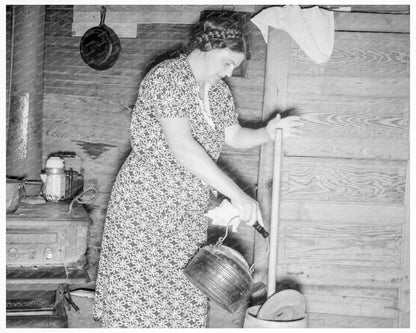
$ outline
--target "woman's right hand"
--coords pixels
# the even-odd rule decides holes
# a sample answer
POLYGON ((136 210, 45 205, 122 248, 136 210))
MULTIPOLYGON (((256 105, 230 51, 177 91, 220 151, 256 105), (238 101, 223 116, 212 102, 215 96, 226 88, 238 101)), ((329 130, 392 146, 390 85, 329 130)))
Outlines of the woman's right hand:
POLYGON ((242 191, 238 195, 233 198, 230 198, 232 203, 234 207, 238 209, 239 215, 240 220, 246 222, 246 224, 252 226, 258 221, 260 225, 264 227, 264 225, 259 205, 257 201, 252 198, 242 191))

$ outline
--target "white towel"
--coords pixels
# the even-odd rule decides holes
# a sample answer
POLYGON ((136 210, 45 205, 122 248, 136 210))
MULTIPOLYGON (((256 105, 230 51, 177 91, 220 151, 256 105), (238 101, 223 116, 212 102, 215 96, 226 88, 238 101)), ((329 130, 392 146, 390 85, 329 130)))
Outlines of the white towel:
POLYGON ((238 227, 241 221, 239 218, 239 213, 238 209, 234 206, 225 198, 220 205, 208 211, 205 215, 211 219, 213 225, 219 225, 224 226, 231 225, 233 233, 238 231, 238 227))
POLYGON ((310 8, 302 9, 297 5, 290 5, 282 7, 273 7, 265 9, 250 20, 260 29, 267 44, 269 26, 286 31, 297 43, 303 50, 315 63, 320 64, 328 61, 332 53, 334 46, 334 12, 322 9, 317 6, 310 8))

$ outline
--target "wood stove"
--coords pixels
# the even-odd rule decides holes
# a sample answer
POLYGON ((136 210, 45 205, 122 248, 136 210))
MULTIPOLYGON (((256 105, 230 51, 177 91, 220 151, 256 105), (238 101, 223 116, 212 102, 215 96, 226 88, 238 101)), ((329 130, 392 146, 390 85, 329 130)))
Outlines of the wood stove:
POLYGON ((88 226, 91 221, 84 207, 75 203, 69 213, 69 202, 52 203, 48 202, 40 204, 21 204, 16 212, 7 216, 6 221, 6 282, 7 318, 6 323, 7 327, 67 327, 67 323, 64 303, 71 285, 89 282, 89 278, 85 268, 88 226))

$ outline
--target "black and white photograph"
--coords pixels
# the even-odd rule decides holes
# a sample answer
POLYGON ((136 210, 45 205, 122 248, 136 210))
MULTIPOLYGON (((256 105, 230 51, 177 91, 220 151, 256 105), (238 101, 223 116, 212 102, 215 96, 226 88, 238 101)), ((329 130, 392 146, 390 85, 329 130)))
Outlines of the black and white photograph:
POLYGON ((411 93, 411 3, 398 2, 314 2, 241 1, 231 2, 79 1, 9 1, 1 5, 3 65, 3 147, 6 204, 3 211, 3 299, 6 306, 1 327, 7 331, 38 329, 161 329, 167 332, 213 328, 222 332, 245 329, 293 332, 311 329, 391 329, 405 333, 416 327, 410 311, 415 305, 413 263, 415 224, 411 223, 413 190, 411 93))

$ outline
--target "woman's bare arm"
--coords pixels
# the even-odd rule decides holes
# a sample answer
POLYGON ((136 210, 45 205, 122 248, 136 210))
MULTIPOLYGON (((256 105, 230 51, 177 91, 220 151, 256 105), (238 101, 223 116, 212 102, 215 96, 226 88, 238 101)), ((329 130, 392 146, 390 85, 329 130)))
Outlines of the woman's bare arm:
POLYGON ((202 147, 193 137, 191 131, 188 118, 161 118, 160 122, 169 147, 177 160, 180 163, 188 170, 202 180, 226 196, 230 198, 232 202, 239 210, 241 219, 251 225, 258 220, 263 226, 263 222, 257 202, 246 194, 234 181, 219 168, 202 147))
POLYGON ((249 149, 266 143, 271 140, 268 135, 265 128, 255 129, 248 128, 242 127, 238 124, 234 125, 226 128, 225 133, 225 140, 226 144, 236 149, 249 149))
POLYGON ((269 121, 265 127, 258 129, 253 129, 242 127, 238 124, 225 128, 225 141, 227 145, 237 149, 249 149, 263 144, 269 141, 274 140, 274 136, 276 128, 281 128, 283 131, 283 138, 298 137, 301 132, 298 128, 304 124, 302 122, 298 116, 289 116, 282 119, 279 114, 276 117, 269 121))

